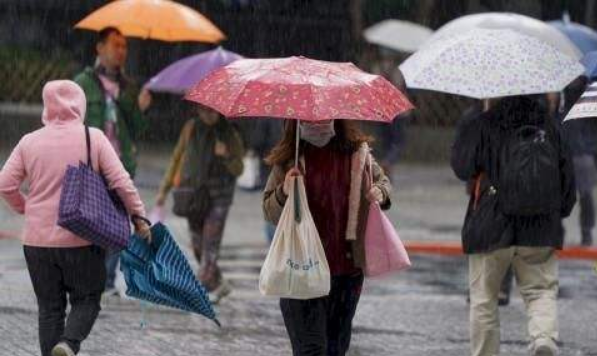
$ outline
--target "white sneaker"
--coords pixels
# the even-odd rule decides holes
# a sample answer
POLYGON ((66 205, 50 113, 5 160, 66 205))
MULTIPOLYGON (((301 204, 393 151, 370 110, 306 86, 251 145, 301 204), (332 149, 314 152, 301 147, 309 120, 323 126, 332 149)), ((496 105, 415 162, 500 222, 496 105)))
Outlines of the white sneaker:
POLYGON ((224 298, 229 295, 232 291, 232 289, 230 285, 227 281, 223 281, 217 288, 212 291, 208 293, 210 302, 213 304, 217 304, 224 298))
POLYGON ((548 338, 541 338, 534 341, 532 349, 532 356, 558 356, 558 348, 556 344, 552 339, 548 338))
POLYGON ((67 343, 63 342, 61 342, 58 344, 52 349, 51 354, 53 356, 75 356, 74 352, 67 343))

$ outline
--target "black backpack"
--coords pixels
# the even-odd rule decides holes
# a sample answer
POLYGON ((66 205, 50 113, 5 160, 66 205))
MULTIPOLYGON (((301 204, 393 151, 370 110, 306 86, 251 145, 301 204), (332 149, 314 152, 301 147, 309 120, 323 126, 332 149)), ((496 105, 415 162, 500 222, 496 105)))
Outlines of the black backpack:
POLYGON ((506 133, 500 149, 499 158, 499 172, 498 199, 500 208, 504 214, 519 216, 533 216, 552 213, 560 210, 561 200, 561 183, 559 161, 559 146, 557 142, 555 129, 545 124, 542 126, 526 125, 506 133))

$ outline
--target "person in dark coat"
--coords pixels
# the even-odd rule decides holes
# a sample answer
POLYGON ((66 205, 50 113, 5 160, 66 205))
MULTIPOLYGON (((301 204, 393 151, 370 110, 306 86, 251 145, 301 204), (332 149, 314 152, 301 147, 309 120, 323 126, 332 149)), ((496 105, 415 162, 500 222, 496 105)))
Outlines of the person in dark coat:
MULTIPOLYGON (((591 246, 593 243, 593 236, 592 231, 595 225, 595 211, 593 193, 594 188, 597 183, 597 168, 595 160, 597 155, 597 120, 594 118, 585 118, 566 121, 563 125, 563 132, 572 153, 575 171, 576 185, 579 200, 580 212, 579 221, 581 229, 581 246, 591 246)), ((568 112, 581 96, 586 87, 586 80, 578 80, 571 85, 566 92, 564 108, 560 116, 562 120, 568 112)))
POLYGON ((587 118, 567 121, 564 125, 564 130, 567 141, 569 143, 573 157, 580 208, 580 214, 579 219, 581 230, 581 246, 591 246, 593 243, 593 236, 592 231, 595 225, 595 211, 593 195, 593 190, 597 182, 597 169, 595 159, 597 152, 597 121, 593 118, 587 118))
MULTIPOLYGON (((491 105, 495 105, 497 101, 495 100, 486 100, 482 101, 475 101, 473 104, 463 111, 460 121, 461 125, 466 125, 469 121, 477 119, 490 109, 491 105)), ((500 292, 498 298, 498 302, 499 306, 508 306, 510 302, 510 297, 513 285, 514 277, 511 267, 504 277, 500 288, 500 292)), ((467 194, 471 197, 474 193, 474 188, 476 179, 471 179, 466 182, 467 188, 467 194)), ((467 302, 470 303, 470 297, 467 297, 467 302)))
POLYGON ((458 131, 452 150, 451 164, 456 176, 464 181, 475 179, 474 191, 471 197, 463 228, 463 249, 469 256, 469 281, 471 304, 471 350, 473 356, 499 355, 500 338, 498 310, 498 296, 501 283, 508 269, 512 267, 523 298, 527 306, 532 355, 555 355, 557 351, 556 341, 558 336, 556 303, 558 290, 557 263, 555 250, 563 248, 562 218, 569 216, 576 200, 573 165, 570 153, 560 131, 551 119, 546 108, 537 101, 535 97, 518 96, 503 99, 476 119, 463 122, 458 131), (500 155, 506 136, 526 125, 536 125, 545 129, 557 151, 561 185, 559 210, 540 215, 526 216, 505 215, 499 203, 500 187, 495 184, 500 181, 500 155))

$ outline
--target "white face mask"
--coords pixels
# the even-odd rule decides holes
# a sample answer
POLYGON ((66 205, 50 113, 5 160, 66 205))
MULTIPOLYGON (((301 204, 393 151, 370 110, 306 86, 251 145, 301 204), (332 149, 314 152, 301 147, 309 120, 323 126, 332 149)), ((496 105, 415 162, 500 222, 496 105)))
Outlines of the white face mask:
POLYGON ((335 136, 334 122, 333 120, 328 123, 318 123, 312 124, 300 123, 300 137, 304 140, 315 146, 319 147, 323 147, 329 143, 331 139, 335 136))

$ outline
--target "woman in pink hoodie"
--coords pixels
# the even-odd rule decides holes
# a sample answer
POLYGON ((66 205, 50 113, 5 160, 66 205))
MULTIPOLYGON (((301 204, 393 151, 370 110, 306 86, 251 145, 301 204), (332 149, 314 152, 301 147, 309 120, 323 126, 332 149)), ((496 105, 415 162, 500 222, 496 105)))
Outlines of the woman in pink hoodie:
MULTIPOLYGON (((22 237, 25 257, 39 307, 39 338, 43 356, 70 356, 78 353, 81 343, 89 334, 100 310, 100 301, 105 281, 104 250, 73 234, 57 225, 59 205, 63 178, 68 165, 77 165, 87 159, 84 123, 86 100, 83 90, 73 81, 53 81, 46 84, 43 90, 44 111, 42 117, 44 127, 23 137, 16 147, 0 172, 0 194, 14 211, 25 216, 25 225, 22 237), (71 305, 71 312, 65 324, 67 295, 71 305), (24 182, 28 182, 28 193, 22 193, 20 189, 24 182)), ((91 143, 91 157, 95 171, 101 171, 111 188, 117 192, 130 215, 145 216, 144 206, 133 183, 107 138, 100 130, 90 129, 91 143)), ((150 239, 149 226, 141 221, 135 221, 136 232, 150 239)))

